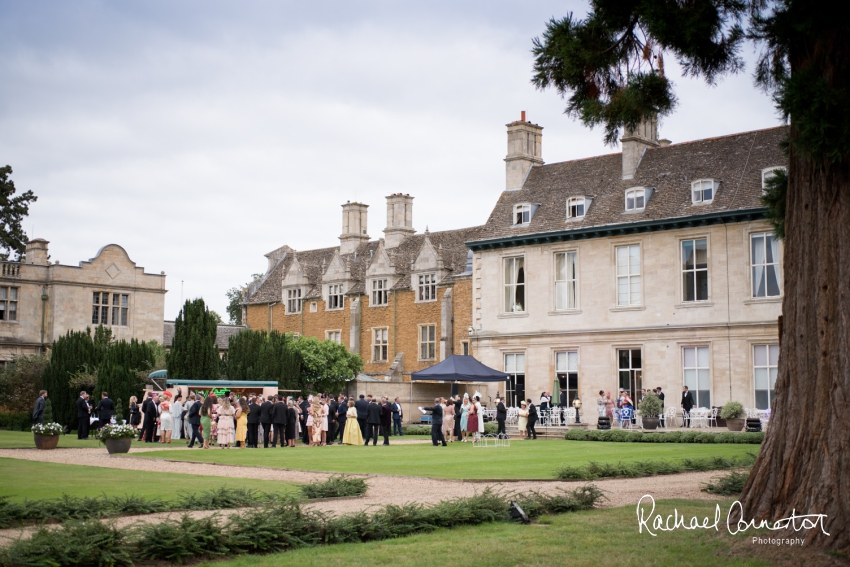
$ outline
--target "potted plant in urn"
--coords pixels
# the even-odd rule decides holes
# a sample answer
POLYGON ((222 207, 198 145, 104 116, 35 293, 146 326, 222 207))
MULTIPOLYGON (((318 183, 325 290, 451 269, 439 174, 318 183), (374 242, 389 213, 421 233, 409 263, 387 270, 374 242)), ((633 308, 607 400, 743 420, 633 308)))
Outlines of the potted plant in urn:
POLYGON ((32 429, 35 445, 37 449, 46 450, 53 449, 57 447, 60 435, 64 432, 61 425, 52 421, 33 425, 32 429))
POLYGON ((722 419, 726 420, 727 426, 730 431, 740 431, 744 428, 745 420, 745 412, 742 404, 735 401, 729 401, 722 408, 720 415, 722 419))
POLYGON ((132 426, 124 424, 108 424, 98 430, 95 436, 97 439, 105 444, 109 454, 122 453, 128 453, 130 449, 132 440, 137 432, 132 426))
POLYGON ((662 412, 662 404, 660 399, 656 394, 648 393, 644 397, 638 404, 638 408, 641 413, 642 428, 650 430, 654 430, 658 427, 660 420, 659 416, 662 412))

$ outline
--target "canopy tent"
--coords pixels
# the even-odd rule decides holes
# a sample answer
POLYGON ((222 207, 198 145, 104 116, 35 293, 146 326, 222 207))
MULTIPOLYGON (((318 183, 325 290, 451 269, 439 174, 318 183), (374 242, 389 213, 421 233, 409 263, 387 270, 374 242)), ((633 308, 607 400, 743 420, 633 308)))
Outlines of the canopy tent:
POLYGON ((411 381, 431 381, 454 382, 482 383, 493 382, 504 382, 508 380, 508 374, 495 370, 481 363, 472 356, 456 355, 451 355, 440 363, 418 372, 411 373, 411 381))

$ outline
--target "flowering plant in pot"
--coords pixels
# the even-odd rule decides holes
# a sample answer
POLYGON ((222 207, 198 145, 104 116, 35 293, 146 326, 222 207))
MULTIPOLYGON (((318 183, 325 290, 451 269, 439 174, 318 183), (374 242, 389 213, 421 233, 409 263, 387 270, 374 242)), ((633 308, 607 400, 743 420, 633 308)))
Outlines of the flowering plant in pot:
POLYGON ((740 431, 743 429, 745 422, 744 418, 746 414, 742 404, 736 401, 731 401, 724 404, 720 413, 720 417, 726 421, 728 429, 731 431, 740 431))
POLYGON ((36 448, 46 450, 55 448, 58 444, 59 437, 63 432, 63 428, 60 423, 51 422, 36 424, 32 426, 36 448))
POLYGON ((129 452, 132 441, 137 432, 131 425, 123 424, 108 424, 96 432, 95 437, 106 445, 107 450, 110 454, 117 453, 125 453, 129 452))
POLYGON ((652 393, 647 393, 638 405, 638 407, 641 412, 641 419, 644 429, 653 430, 657 428, 660 420, 659 416, 662 412, 662 404, 660 398, 656 395, 652 393))

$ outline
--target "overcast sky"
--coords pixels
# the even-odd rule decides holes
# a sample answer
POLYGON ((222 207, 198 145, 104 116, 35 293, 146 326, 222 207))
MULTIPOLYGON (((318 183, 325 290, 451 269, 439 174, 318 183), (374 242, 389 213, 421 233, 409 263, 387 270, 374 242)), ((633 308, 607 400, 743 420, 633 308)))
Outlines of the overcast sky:
MULTIPOLYGON (((541 34, 549 17, 587 11, 585 2, 456 1, 405 2, 163 1, 128 2, 0 0, 0 165, 10 164, 18 191, 31 190, 39 197, 24 225, 28 235, 49 240, 52 259, 73 265, 94 256, 104 244, 118 243, 149 273, 167 273, 166 319, 175 318, 183 298, 201 297, 225 318, 225 291, 266 269, 264 254, 285 244, 299 250, 337 245, 341 227, 341 203, 357 200, 369 204, 369 236, 379 238, 385 225, 385 196, 399 191, 415 196, 413 219, 417 231, 459 228, 483 224, 504 186, 505 125, 527 111, 528 119, 544 127, 543 158, 548 163, 620 151, 603 145, 601 131, 590 131, 563 115, 564 104, 554 91, 537 92, 530 83, 532 68, 531 39, 541 34)), ((715 88, 682 77, 667 63, 681 102, 675 114, 662 122, 660 135, 677 142, 773 126, 780 122, 769 98, 753 87, 751 72, 728 78, 715 88)))

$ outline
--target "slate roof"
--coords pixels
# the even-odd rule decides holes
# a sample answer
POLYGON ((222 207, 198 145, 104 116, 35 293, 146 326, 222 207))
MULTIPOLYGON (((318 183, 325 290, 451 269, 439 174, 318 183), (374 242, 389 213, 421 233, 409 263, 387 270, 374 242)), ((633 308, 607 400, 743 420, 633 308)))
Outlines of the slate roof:
POLYGON ((644 153, 633 179, 622 180, 622 157, 621 153, 532 167, 521 190, 503 192, 486 223, 479 232, 479 240, 584 229, 601 226, 679 218, 735 210, 764 209, 759 199, 762 192, 761 174, 763 169, 773 166, 787 166, 787 160, 779 144, 787 137, 787 127, 778 127, 648 149, 644 153), (716 195, 711 204, 695 205, 691 204, 691 181, 708 178, 719 182, 716 195), (642 212, 625 213, 625 190, 633 187, 652 187, 654 191, 642 212), (576 195, 593 199, 582 220, 566 220, 566 200, 576 195), (540 204, 528 226, 513 226, 513 205, 522 203, 540 204))
MULTIPOLYGON (((478 238, 481 226, 461 229, 417 234, 407 237, 397 248, 386 250, 393 263, 398 280, 391 289, 410 289, 410 265, 415 261, 427 237, 438 253, 448 274, 443 280, 445 282, 465 272, 468 249, 465 242, 478 238)), ((309 282, 309 287, 302 300, 321 299, 322 277, 339 247, 303 251, 290 251, 248 291, 247 305, 277 302, 282 300, 282 282, 296 257, 309 282)), ((354 253, 341 255, 343 260, 349 268, 354 283, 345 295, 365 294, 366 271, 377 253, 380 243, 376 239, 360 245, 354 253)))
MULTIPOLYGON (((243 330, 247 329, 247 326, 221 324, 217 326, 216 343, 218 350, 228 350, 229 346, 229 338, 237 334, 243 330)), ((172 344, 175 331, 175 321, 164 321, 163 338, 163 345, 170 347, 172 344)))

